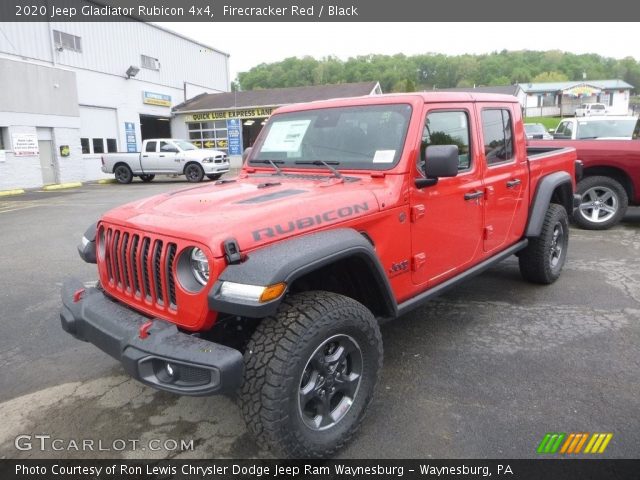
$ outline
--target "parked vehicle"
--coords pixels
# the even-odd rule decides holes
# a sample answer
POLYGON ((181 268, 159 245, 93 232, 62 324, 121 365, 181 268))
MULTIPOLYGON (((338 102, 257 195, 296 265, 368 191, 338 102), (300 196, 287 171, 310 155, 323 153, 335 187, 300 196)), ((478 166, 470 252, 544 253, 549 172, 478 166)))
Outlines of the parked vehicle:
POLYGON ((607 111, 606 105, 602 103, 582 103, 575 111, 575 117, 597 116, 606 115, 607 111))
POLYGON ((135 176, 139 176, 143 182, 151 182, 157 174, 174 174, 185 175, 189 182, 201 182, 206 175, 209 179, 218 179, 225 173, 229 171, 229 163, 227 154, 221 151, 210 149, 200 149, 188 141, 176 139, 159 138, 144 140, 141 153, 114 153, 102 155, 102 172, 107 173, 114 173, 117 181, 123 184, 131 183, 135 176))
POLYGON ((553 133, 553 139, 595 139, 599 140, 612 139, 631 139, 637 122, 637 117, 627 116, 602 116, 598 117, 576 118, 568 118, 561 120, 558 126, 553 133))
POLYGON ((583 178, 577 185, 578 192, 581 196, 581 202, 573 217, 575 222, 583 228, 594 230, 607 229, 619 223, 626 213, 628 205, 640 206, 640 120, 634 118, 636 125, 632 140, 572 140, 530 141, 531 146, 575 147, 579 159, 583 162, 584 168, 583 178))
POLYGON ((543 124, 539 123, 525 123, 524 126, 527 139, 545 139, 543 140, 553 139, 553 136, 548 132, 543 124))
POLYGON ((288 457, 327 457, 343 447, 355 433, 373 396, 382 367, 382 340, 378 324, 398 317, 505 258, 517 255, 522 276, 533 283, 551 284, 560 276, 568 252, 568 216, 574 208, 576 152, 570 148, 539 147, 527 152, 519 102, 513 96, 463 93, 424 93, 343 99, 282 107, 271 116, 237 178, 135 202, 109 211, 85 232, 79 251, 85 261, 97 264, 100 288, 86 288, 79 280, 66 280, 62 293, 62 328, 77 338, 91 342, 121 362, 128 373, 148 386, 184 395, 209 395, 235 391, 248 429, 260 444, 288 457))

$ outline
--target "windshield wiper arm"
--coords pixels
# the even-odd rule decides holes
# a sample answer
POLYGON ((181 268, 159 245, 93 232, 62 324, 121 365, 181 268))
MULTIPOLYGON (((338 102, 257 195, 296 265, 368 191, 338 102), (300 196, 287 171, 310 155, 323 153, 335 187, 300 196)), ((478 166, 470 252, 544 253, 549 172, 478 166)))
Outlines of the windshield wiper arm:
POLYGON ((282 171, 280 167, 278 167, 277 163, 281 164, 286 162, 281 160, 261 159, 257 160, 253 159, 255 160, 251 160, 251 163, 256 163, 269 164, 276 170, 276 174, 278 175, 282 175, 282 171))
POLYGON ((315 160, 313 161, 296 161, 293 163, 304 165, 302 164, 313 165, 323 165, 329 169, 333 173, 336 178, 343 178, 342 174, 336 169, 331 165, 338 165, 341 163, 337 161, 328 162, 321 160, 315 160))

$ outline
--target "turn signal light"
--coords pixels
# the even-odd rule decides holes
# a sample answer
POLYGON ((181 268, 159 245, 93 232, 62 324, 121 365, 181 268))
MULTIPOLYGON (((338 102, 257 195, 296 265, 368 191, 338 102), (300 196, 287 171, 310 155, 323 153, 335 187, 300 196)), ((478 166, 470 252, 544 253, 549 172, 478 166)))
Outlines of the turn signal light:
POLYGON ((259 299, 261 303, 267 302, 279 298, 283 294, 286 288, 286 283, 282 282, 277 284, 276 284, 265 287, 265 288, 259 299))

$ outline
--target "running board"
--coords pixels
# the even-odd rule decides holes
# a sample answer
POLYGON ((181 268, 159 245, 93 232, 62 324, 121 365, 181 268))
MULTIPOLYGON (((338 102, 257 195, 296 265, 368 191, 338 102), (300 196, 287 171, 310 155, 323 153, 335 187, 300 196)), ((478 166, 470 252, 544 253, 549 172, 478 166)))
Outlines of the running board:
POLYGON ((466 280, 483 272, 495 264, 498 263, 526 247, 529 241, 525 239, 518 243, 467 270, 452 278, 398 305, 397 316, 401 316, 418 307, 435 297, 443 293, 449 289, 466 280))

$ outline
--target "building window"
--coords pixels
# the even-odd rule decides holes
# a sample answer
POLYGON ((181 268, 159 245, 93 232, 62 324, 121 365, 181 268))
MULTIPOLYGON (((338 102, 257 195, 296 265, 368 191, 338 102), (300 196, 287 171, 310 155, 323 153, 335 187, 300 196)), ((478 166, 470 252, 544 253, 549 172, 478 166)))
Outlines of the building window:
POLYGON ((60 49, 64 49, 78 52, 82 52, 81 41, 81 37, 66 33, 56 30, 53 31, 54 37, 54 41, 56 48, 60 49))
POLYGON ((82 153, 85 154, 90 154, 90 147, 89 138, 82 138, 80 139, 81 143, 82 153))
POLYGON ((4 136, 6 129, 7 128, 0 128, 0 150, 5 150, 4 141, 4 136))
POLYGON ((153 70, 159 70, 160 65, 158 59, 145 55, 141 55, 141 64, 142 68, 153 70))
POLYGON ((102 138, 94 138, 93 140, 92 138, 93 149, 93 153, 105 153, 104 150, 104 143, 102 138))
POLYGON ((226 152, 228 151, 228 133, 226 120, 217 120, 215 121, 196 123, 188 123, 189 139, 193 144, 200 148, 212 148, 226 152))
POLYGON ((107 148, 107 152, 110 153, 116 153, 117 151, 117 143, 116 139, 108 138, 107 140, 106 138, 107 148))
POLYGON ((482 124, 484 139, 484 143, 485 157, 488 165, 491 165, 504 162, 513 158, 513 140, 511 116, 509 111, 504 109, 488 109, 482 111, 482 124))

